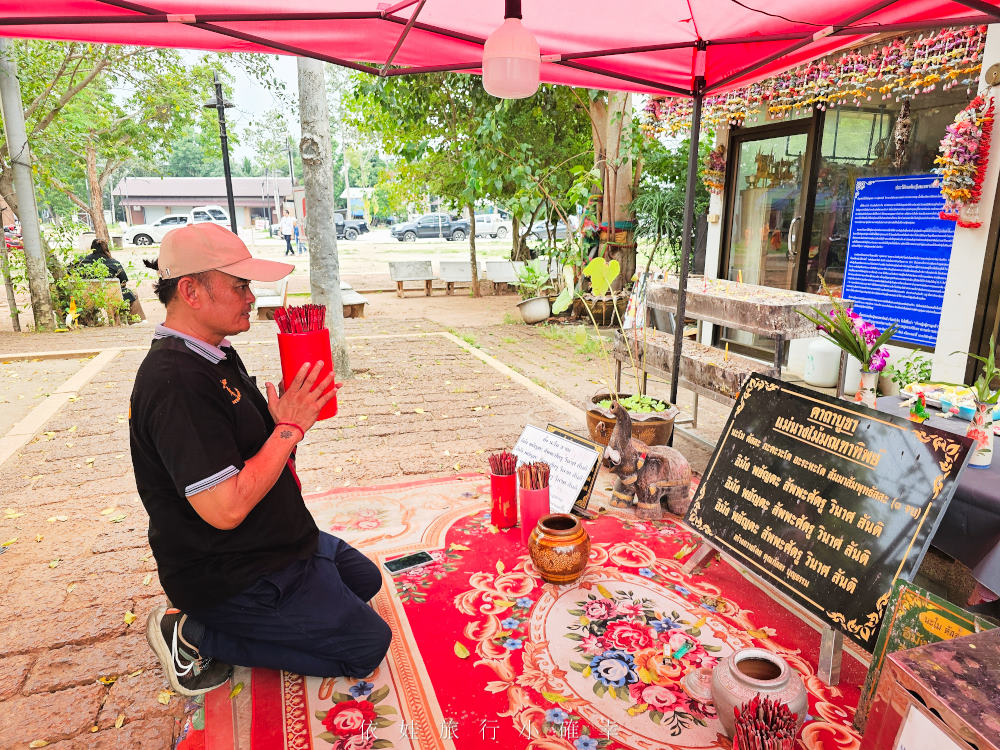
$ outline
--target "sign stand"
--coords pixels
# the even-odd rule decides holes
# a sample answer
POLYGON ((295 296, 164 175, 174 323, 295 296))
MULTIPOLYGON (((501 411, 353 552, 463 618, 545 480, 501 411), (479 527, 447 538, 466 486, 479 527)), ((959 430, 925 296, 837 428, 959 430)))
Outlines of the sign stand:
POLYGON ((700 545, 683 565, 681 569, 684 574, 689 575, 694 575, 699 574, 704 567, 711 561, 710 556, 719 554, 712 546, 703 542, 700 545))
POLYGON ((840 681, 842 656, 843 652, 843 633, 826 625, 822 632, 817 675, 825 684, 832 687, 838 685, 840 681))

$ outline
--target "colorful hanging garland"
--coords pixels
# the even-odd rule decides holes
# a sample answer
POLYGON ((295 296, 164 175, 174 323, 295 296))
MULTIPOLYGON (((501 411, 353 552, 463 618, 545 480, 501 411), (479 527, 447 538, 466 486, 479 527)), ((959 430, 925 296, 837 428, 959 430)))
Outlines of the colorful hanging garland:
POLYGON ((710 193, 717 195, 722 194, 725 184, 725 175, 726 161, 725 152, 726 148, 724 144, 719 144, 711 151, 705 157, 702 175, 703 183, 710 193))
POLYGON ((939 216, 943 219, 956 221, 960 227, 975 228, 980 226, 978 205, 987 166, 994 116, 994 99, 977 95, 970 104, 958 113, 954 121, 948 128, 939 148, 940 155, 935 159, 935 171, 941 178, 937 181, 946 202, 939 216))
MULTIPOLYGON (((702 121, 708 127, 736 124, 758 117, 764 112, 776 119, 802 114, 812 108, 826 109, 840 105, 860 105, 877 97, 883 100, 905 100, 937 89, 946 90, 959 85, 971 88, 977 85, 982 63, 986 26, 943 29, 917 38, 902 36, 866 48, 849 51, 836 58, 824 58, 734 91, 704 99, 702 121)), ((665 133, 672 136, 689 130, 693 102, 687 98, 654 98, 647 105, 647 116, 643 126, 649 133, 665 133)))

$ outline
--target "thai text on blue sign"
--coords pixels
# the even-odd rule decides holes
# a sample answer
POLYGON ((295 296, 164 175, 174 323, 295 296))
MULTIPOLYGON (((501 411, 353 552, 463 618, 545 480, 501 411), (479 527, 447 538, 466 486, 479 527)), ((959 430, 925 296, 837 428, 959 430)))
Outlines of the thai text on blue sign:
POLYGON ((881 330, 893 323, 900 323, 894 341, 935 347, 956 223, 938 217, 945 202, 932 174, 906 177, 861 178, 856 183, 842 297, 854 301, 853 309, 881 330))

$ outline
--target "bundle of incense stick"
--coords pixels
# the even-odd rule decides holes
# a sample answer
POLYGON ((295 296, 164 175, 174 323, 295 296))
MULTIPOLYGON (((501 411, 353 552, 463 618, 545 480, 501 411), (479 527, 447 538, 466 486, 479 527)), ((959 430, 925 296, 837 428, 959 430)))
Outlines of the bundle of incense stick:
POLYGON ((514 473, 516 465, 516 456, 508 451, 504 451, 489 456, 489 461, 492 475, 510 475, 514 473))
POLYGON ((292 306, 282 307, 275 310, 274 319, 281 333, 306 333, 320 330, 325 327, 325 319, 326 309, 325 305, 308 304, 301 306, 292 306))
POLYGON ((521 465, 517 467, 517 472, 519 479, 519 486, 523 489, 531 489, 536 490, 548 487, 550 467, 546 462, 535 462, 521 465))
POLYGON ((734 750, 792 750, 795 742, 797 715, 792 713, 786 705, 776 700, 761 698, 759 694, 740 707, 734 708, 735 717, 734 750))

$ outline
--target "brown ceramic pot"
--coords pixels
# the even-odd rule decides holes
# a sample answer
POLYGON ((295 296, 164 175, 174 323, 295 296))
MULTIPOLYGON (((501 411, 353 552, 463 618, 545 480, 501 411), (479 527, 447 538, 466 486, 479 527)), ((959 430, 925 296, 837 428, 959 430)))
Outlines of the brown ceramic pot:
POLYGON ((785 660, 770 651, 757 648, 746 648, 726 657, 715 666, 712 674, 711 691, 718 717, 729 737, 733 737, 735 722, 734 708, 742 705, 758 694, 787 705, 790 711, 796 715, 796 731, 800 730, 804 722, 808 705, 808 697, 801 676, 791 668, 785 660))
POLYGON ((565 584, 576 580, 586 567, 590 550, 590 542, 589 535, 577 518, 568 514, 547 514, 540 519, 529 537, 528 548, 532 562, 544 580, 550 583, 565 584))
MULTIPOLYGON (((629 412, 632 419, 632 436, 649 445, 668 445, 673 432, 675 419, 679 412, 676 406, 670 404, 665 411, 643 413, 629 412)), ((611 398, 606 391, 595 394, 587 404, 586 415, 587 426, 592 439, 602 445, 607 445, 616 422, 615 418, 609 409, 599 406, 599 402, 611 398)), ((623 399, 632 394, 622 393, 618 396, 623 399)))

